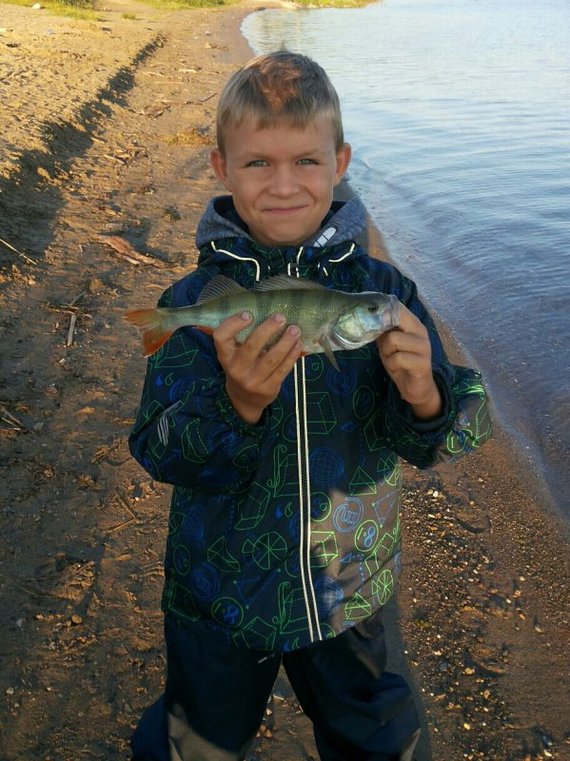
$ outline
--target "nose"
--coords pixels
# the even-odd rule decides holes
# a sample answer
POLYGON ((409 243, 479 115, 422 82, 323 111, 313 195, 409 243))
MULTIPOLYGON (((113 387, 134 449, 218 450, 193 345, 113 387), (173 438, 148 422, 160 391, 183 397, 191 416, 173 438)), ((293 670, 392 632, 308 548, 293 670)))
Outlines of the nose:
POLYGON ((271 187, 271 191, 275 196, 288 197, 298 192, 299 186, 294 169, 289 166, 284 165, 280 165, 275 167, 272 178, 271 187))

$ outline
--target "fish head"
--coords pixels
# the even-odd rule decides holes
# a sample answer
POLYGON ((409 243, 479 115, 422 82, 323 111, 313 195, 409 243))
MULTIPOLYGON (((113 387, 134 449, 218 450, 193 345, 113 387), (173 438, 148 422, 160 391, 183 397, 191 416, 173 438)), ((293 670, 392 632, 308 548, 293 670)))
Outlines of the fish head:
POLYGON ((371 342, 382 333, 398 325, 400 312, 398 299, 395 295, 371 292, 353 294, 348 304, 331 327, 331 340, 341 349, 353 349, 371 342))

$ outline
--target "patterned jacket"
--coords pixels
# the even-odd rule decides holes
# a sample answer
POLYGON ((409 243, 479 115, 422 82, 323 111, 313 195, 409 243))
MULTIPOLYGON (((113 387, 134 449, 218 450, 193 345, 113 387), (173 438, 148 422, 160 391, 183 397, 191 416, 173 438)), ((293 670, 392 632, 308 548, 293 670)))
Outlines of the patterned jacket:
POLYGON ((491 434, 485 392, 478 372, 449 364, 430 316, 418 298, 415 285, 392 266, 372 258, 354 241, 365 225, 364 210, 359 200, 334 203, 321 231, 303 247, 266 248, 253 242, 237 217, 229 197, 213 198, 196 234, 200 253, 198 268, 165 291, 158 304, 179 307, 194 303, 207 281, 221 272, 248 288, 262 278, 284 272, 312 279, 337 290, 393 292, 427 327, 431 339, 434 375, 444 400, 444 410, 439 420, 418 423, 384 370, 374 342, 356 350, 335 353, 341 372, 334 369, 322 353, 300 359, 258 425, 249 425, 236 414, 228 398, 211 337, 193 328, 178 329, 164 347, 150 358, 138 417, 130 438, 131 453, 156 480, 174 484, 166 552, 163 609, 182 619, 201 622, 239 646, 268 651, 292 650, 335 635, 371 615, 391 597, 400 563, 400 457, 422 469, 475 449, 491 434))

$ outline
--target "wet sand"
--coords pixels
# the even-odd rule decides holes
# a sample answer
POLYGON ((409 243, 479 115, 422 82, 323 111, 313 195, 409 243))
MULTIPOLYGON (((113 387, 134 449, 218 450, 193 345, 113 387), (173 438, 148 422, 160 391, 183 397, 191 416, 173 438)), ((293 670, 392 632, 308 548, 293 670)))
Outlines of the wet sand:
MULTIPOLYGON (((151 304, 166 285, 196 264, 193 234, 209 196, 221 192, 207 161, 213 140, 216 97, 228 74, 251 55, 238 25, 253 4, 218 10, 161 13, 129 1, 105 4, 97 22, 78 22, 19 7, 0 5, 0 79, 3 129, 0 139, 0 465, 0 590, 4 609, 0 625, 0 757, 2 761, 128 760, 128 739, 140 713, 160 692, 164 665, 160 611, 161 571, 170 489, 154 482, 130 459, 125 441, 136 412, 144 370, 137 337, 122 320, 124 309, 151 304)), ((492 443, 454 466, 426 472, 405 468, 404 569, 397 600, 386 609, 394 666, 407 674, 421 703, 425 729, 419 761, 570 759, 569 632, 569 534, 528 465, 498 427, 492 443)), ((283 677, 279 677, 271 709, 249 758, 280 761, 316 758, 310 727, 283 677)), ((369 229, 371 254, 389 258, 378 230, 369 229)), ((450 355, 461 362, 462 352, 442 325, 450 355)))

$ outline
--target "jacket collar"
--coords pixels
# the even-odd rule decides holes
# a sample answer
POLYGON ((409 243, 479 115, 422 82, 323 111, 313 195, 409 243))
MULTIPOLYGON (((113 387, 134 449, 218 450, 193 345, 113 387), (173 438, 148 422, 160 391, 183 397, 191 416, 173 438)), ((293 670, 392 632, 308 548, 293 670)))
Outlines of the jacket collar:
POLYGON ((228 239, 217 242, 212 241, 200 251, 199 265, 212 264, 225 268, 232 264, 246 265, 251 279, 256 282, 272 275, 286 273, 293 276, 307 277, 311 272, 328 276, 332 267, 354 255, 358 250, 355 241, 331 247, 277 247, 273 248, 259 247, 244 239, 228 239))
POLYGON ((235 210, 231 196, 218 196, 211 200, 197 229, 196 242, 200 250, 200 264, 209 263, 225 267, 232 261, 247 263, 255 280, 259 280, 272 274, 283 273, 306 275, 309 271, 322 271, 326 276, 330 267, 351 256, 356 248, 354 240, 365 229, 366 215, 361 201, 356 197, 346 201, 334 201, 319 231, 301 246, 268 247, 259 244, 252 238, 235 210))

